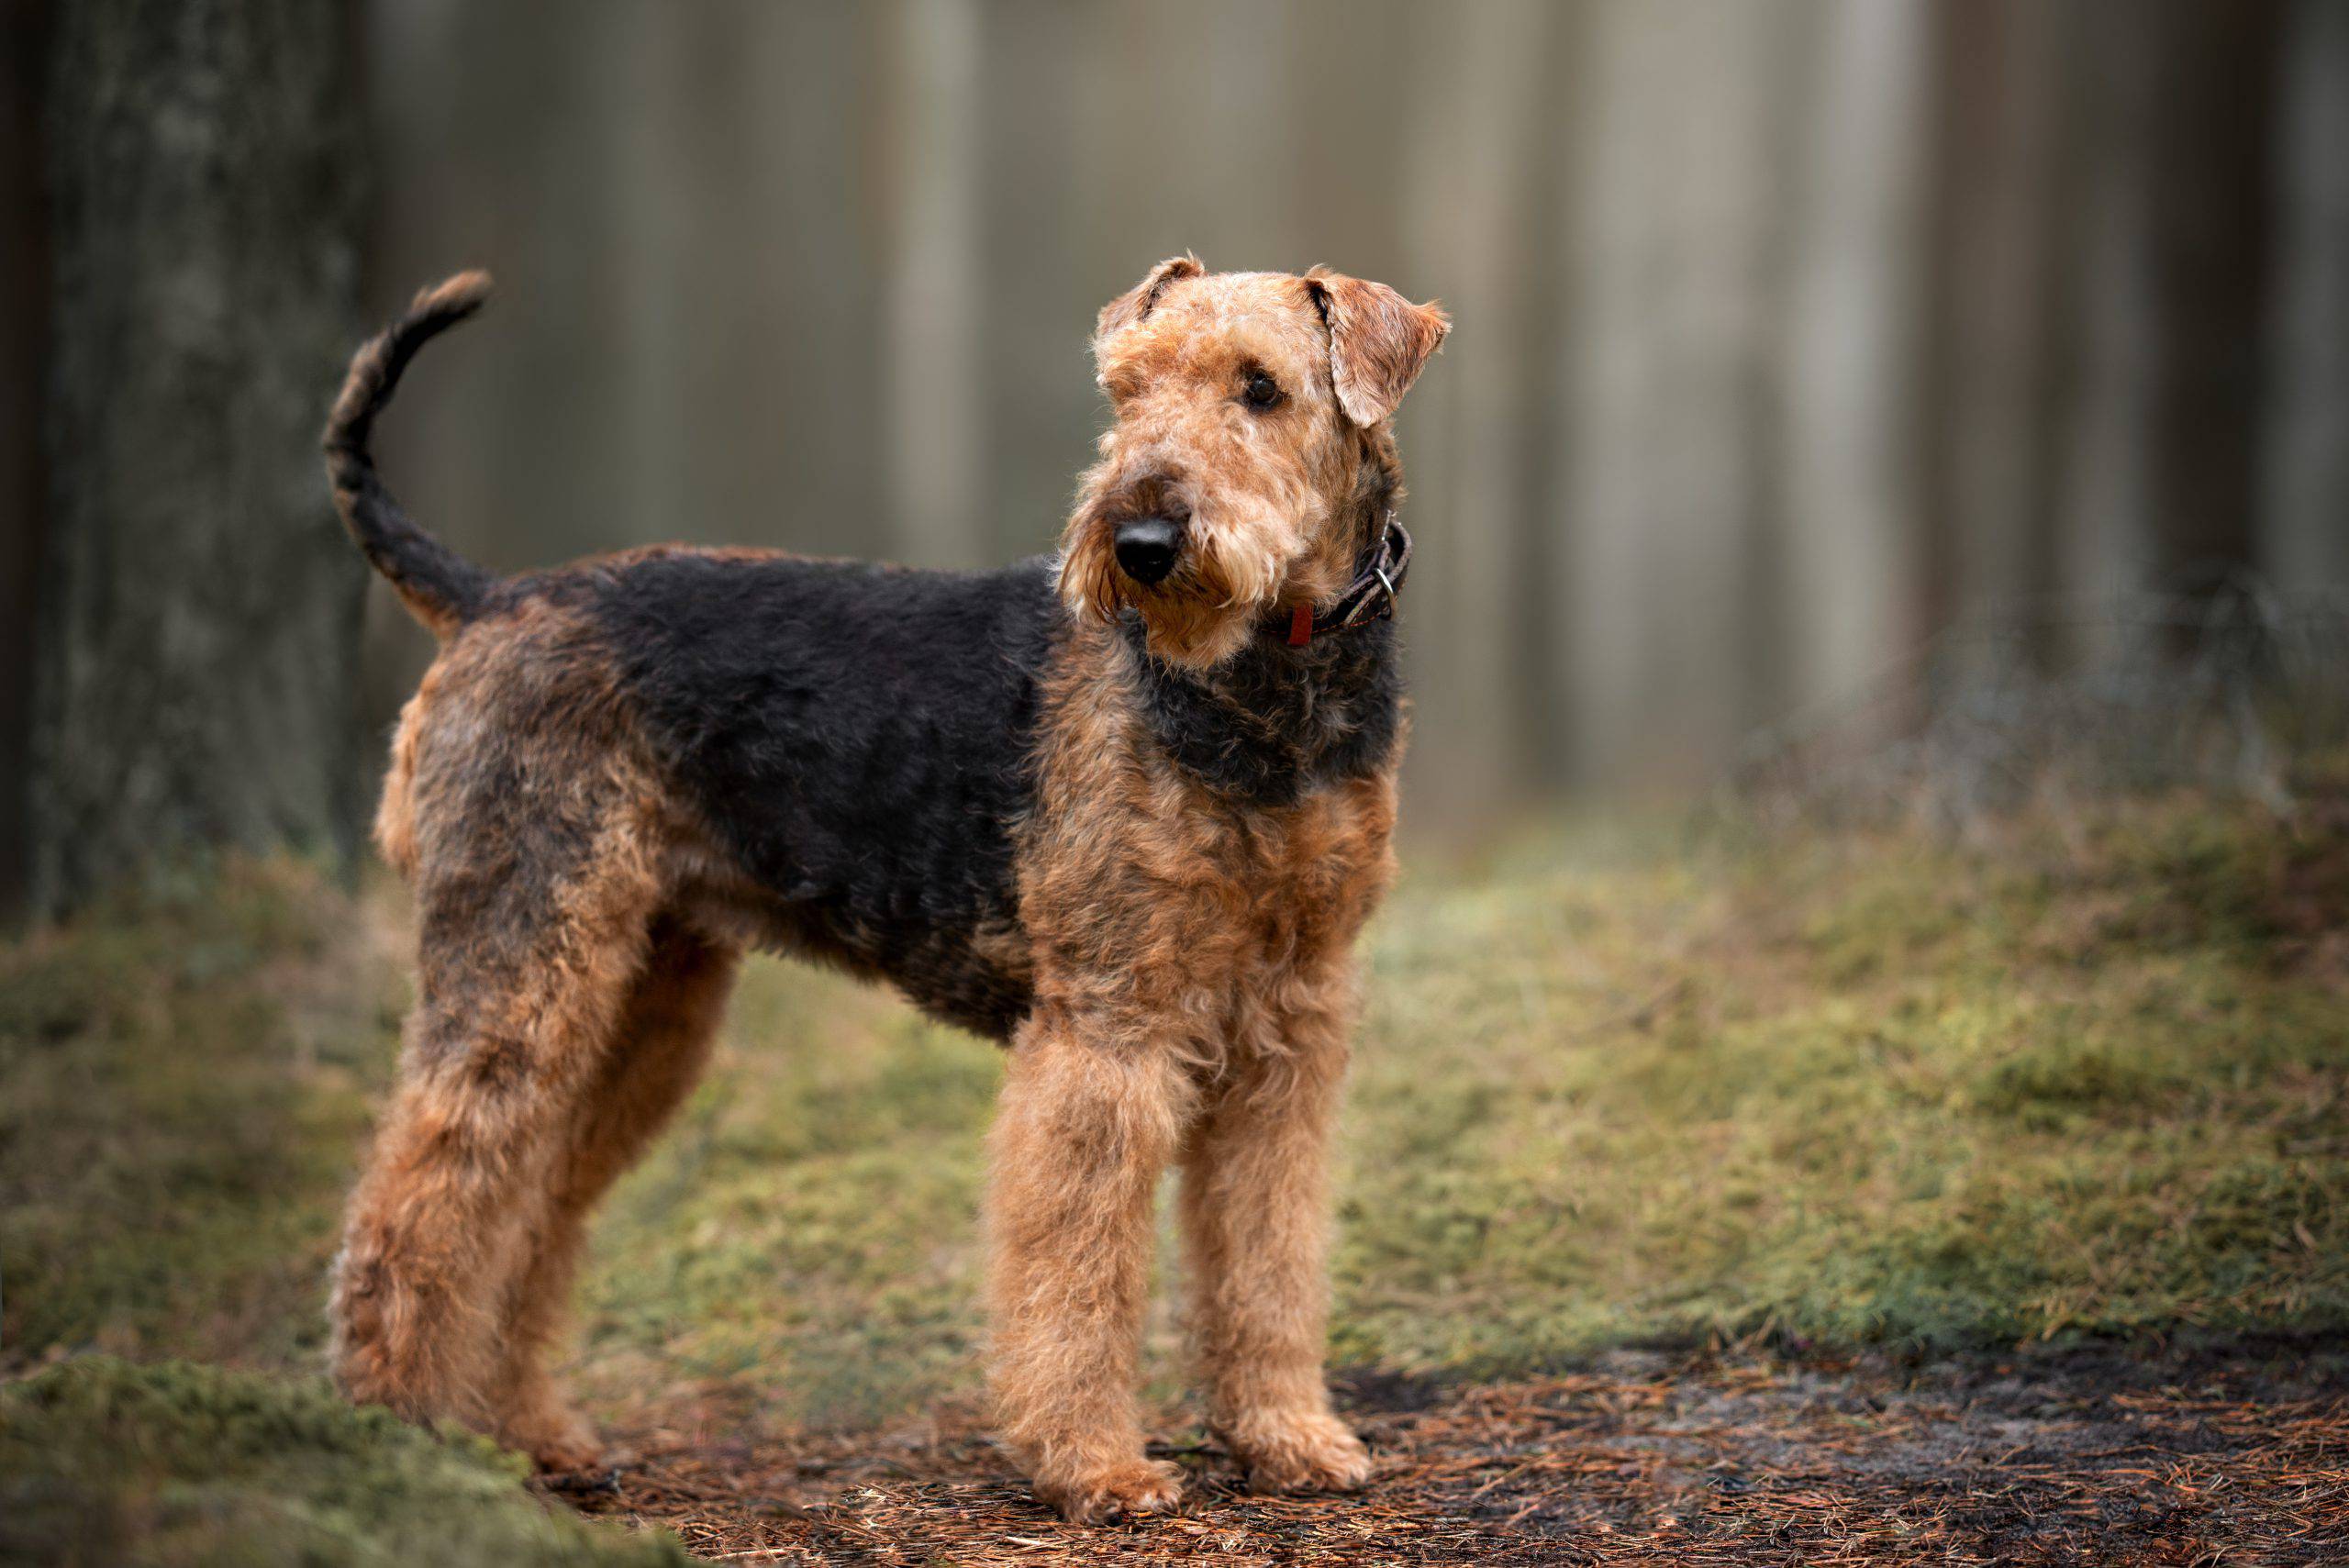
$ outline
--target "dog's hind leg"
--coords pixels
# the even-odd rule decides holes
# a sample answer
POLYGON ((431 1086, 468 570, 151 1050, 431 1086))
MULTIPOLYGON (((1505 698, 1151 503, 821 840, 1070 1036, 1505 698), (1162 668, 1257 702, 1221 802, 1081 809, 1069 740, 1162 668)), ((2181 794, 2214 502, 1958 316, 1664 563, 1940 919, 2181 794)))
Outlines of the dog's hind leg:
POLYGON ((421 929, 418 1002, 409 1019, 398 1086, 350 1207, 333 1286, 334 1373, 351 1399, 385 1405, 415 1419, 451 1418, 493 1430, 502 1313, 572 1158, 570 1148, 642 969, 659 890, 643 828, 625 801, 576 784, 541 797, 526 791, 473 802, 469 854, 426 852, 417 886, 421 929))
POLYGON ((498 1435, 550 1469, 585 1469, 601 1456, 593 1429, 562 1399, 546 1362, 563 1327, 588 1214, 618 1176, 636 1162, 695 1085, 709 1056, 738 963, 738 954, 666 918, 655 923, 643 971, 629 994, 610 1050, 579 1108, 544 1222, 530 1239, 531 1255, 507 1295, 498 1368, 489 1396, 498 1435))

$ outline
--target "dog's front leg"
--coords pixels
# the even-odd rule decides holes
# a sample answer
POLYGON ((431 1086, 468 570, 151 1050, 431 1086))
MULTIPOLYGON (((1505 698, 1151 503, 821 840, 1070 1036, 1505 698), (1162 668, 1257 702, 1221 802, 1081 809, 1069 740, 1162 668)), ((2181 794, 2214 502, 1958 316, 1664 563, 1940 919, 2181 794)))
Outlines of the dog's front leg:
POLYGON ((1248 1470, 1257 1491, 1351 1490, 1366 1481, 1371 1466, 1364 1446, 1331 1411, 1323 1373, 1327 1310, 1328 1145, 1347 1058, 1352 1010, 1350 978, 1340 972, 1308 991, 1306 1003, 1270 1023, 1262 1040, 1241 1041, 1233 1071, 1220 1083, 1184 1150, 1181 1207, 1192 1340, 1208 1388, 1209 1422, 1248 1470))
POLYGON ((1196 1091, 1172 1053, 1098 1021, 1077 1020, 1045 1006, 1023 1027, 1012 1051, 992 1141, 988 1209, 994 1338, 991 1382, 1004 1436, 1044 1500, 1073 1519, 1089 1521, 1171 1508, 1180 1497, 1176 1472, 1145 1458, 1135 1398, 1139 1336, 1150 1283, 1154 1189, 1189 1119, 1196 1091))

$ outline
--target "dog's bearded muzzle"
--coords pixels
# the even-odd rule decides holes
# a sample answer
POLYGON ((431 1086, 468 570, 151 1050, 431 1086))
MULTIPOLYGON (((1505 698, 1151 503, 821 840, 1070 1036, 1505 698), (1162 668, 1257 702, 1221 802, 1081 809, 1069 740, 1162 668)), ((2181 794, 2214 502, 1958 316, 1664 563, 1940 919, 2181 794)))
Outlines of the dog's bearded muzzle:
POLYGON ((1079 614, 1109 623, 1129 608, 1140 613, 1153 653, 1171 662, 1201 667, 1226 657, 1246 639, 1283 584, 1285 563, 1276 546, 1290 531, 1272 524, 1272 506, 1252 506, 1246 497, 1223 497, 1219 510, 1203 512, 1188 491, 1162 472, 1096 484, 1071 522, 1062 557, 1060 587, 1064 601, 1079 614))

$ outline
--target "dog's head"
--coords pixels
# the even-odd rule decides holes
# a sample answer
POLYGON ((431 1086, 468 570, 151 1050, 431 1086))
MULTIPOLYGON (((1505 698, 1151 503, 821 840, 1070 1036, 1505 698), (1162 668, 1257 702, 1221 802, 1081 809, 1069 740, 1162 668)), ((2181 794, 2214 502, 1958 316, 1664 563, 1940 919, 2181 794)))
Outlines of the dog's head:
POLYGON ((1364 466, 1391 450, 1386 423, 1450 328, 1436 306, 1414 306, 1390 287, 1316 268, 1307 273, 1208 273, 1194 257, 1167 260, 1101 312, 1094 342, 1098 382, 1112 402, 1116 423, 1100 438, 1101 461, 1086 473, 1062 545, 1060 591, 1076 610, 1110 621, 1130 606, 1141 616, 1152 653, 1171 662, 1205 668, 1237 651, 1267 618, 1297 603, 1327 601, 1343 590, 1377 520, 1362 516, 1364 466))

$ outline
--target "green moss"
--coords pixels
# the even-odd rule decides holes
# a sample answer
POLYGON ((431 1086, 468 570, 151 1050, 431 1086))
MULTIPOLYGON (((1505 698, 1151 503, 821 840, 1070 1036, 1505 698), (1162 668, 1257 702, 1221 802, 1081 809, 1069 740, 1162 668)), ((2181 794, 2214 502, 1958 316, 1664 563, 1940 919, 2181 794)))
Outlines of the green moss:
POLYGON ((752 967, 737 997, 728 1035, 733 1043, 673 1136, 618 1193, 600 1231, 584 1316, 595 1381, 621 1391, 651 1362, 662 1376, 755 1379, 776 1408, 811 1422, 847 1424, 874 1419, 972 1384, 977 1339, 979 1141, 1001 1072, 997 1048, 918 1019, 881 995, 834 975, 768 962, 752 967))
POLYGON ((332 1563, 340 1565, 477 1564, 653 1565, 688 1562, 674 1538, 595 1526, 540 1502, 521 1487, 525 1462, 474 1438, 419 1430, 378 1409, 354 1410, 319 1382, 283 1380, 173 1362, 140 1367, 104 1357, 70 1361, 0 1390, 0 1560, 113 1568, 146 1565, 332 1563))
POLYGON ((1519 1369, 1626 1341, 1741 1333, 1766 1324, 1798 1339, 1949 1346, 2073 1330, 2125 1331, 2162 1324, 2337 1326, 2349 1320, 2349 1151, 2337 1109, 2349 1085, 2349 1027, 2314 915, 2293 895, 2349 866, 2349 843, 2270 820, 2180 804, 2101 823, 2085 840, 2024 832, 1992 849, 1963 852, 1901 839, 1809 840, 1644 869, 1521 862, 1501 884, 1408 892, 1374 940, 1371 1015, 1357 1072, 1339 1270, 1338 1343, 1355 1358, 1416 1366, 1519 1369), (1544 903, 1604 914, 1529 947, 1525 911, 1544 903), (2222 913, 2149 927, 2130 912, 2183 903, 2222 913))
POLYGON ((1994 1062, 1977 1077, 1973 1099, 1979 1107, 1993 1114, 2011 1116, 2043 1129, 2061 1128, 2078 1114, 2121 1114, 2154 1106, 2176 1082, 2162 1063, 2106 1042, 2062 1035, 2035 1042, 1994 1062))
POLYGON ((0 951, 0 1274, 9 1281, 0 1337, 17 1355, 56 1345, 273 1360, 315 1341, 323 1327, 313 1307, 330 1246, 334 1214, 366 1125, 366 1089, 378 1078, 399 983, 388 968, 346 962, 358 911, 302 867, 239 867, 224 873, 207 896, 102 909, 70 928, 0 951))

